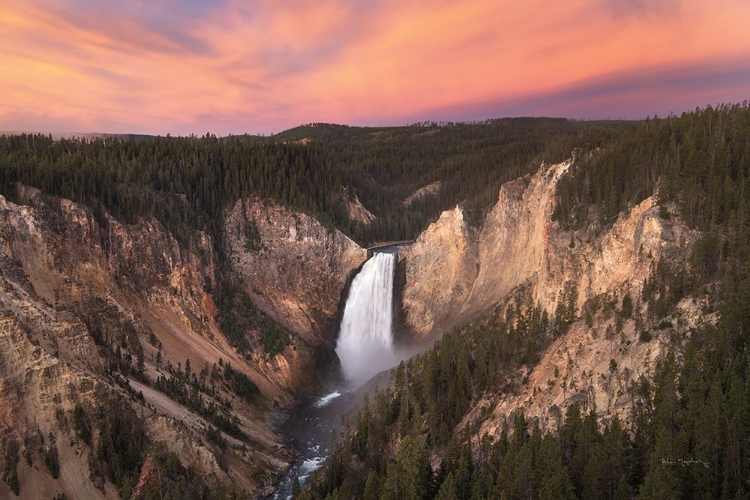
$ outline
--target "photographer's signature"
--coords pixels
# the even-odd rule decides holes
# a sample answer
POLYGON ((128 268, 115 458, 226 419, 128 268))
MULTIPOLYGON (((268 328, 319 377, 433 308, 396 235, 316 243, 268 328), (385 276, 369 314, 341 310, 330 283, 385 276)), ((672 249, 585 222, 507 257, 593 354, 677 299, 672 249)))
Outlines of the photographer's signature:
POLYGON ((680 465, 684 467, 696 465, 701 465, 705 468, 709 468, 709 464, 701 460, 691 459, 693 458, 687 459, 679 458, 675 460, 673 459, 662 458, 660 463, 667 465, 680 465))

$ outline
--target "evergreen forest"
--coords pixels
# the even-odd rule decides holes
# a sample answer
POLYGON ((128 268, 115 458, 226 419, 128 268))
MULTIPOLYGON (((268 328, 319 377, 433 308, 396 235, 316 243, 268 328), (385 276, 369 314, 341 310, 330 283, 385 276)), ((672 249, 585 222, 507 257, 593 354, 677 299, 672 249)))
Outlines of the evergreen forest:
POLYGON ((268 199, 312 215, 348 234, 364 246, 383 240, 411 240, 443 211, 462 202, 473 214, 474 224, 480 224, 483 214, 496 200, 499 184, 537 170, 541 161, 555 162, 567 159, 575 148, 587 150, 602 146, 617 137, 620 132, 636 126, 635 122, 585 122, 543 118, 515 118, 476 123, 418 124, 404 127, 362 128, 323 124, 299 127, 271 137, 244 136, 162 137, 134 136, 53 140, 49 135, 0 136, 0 194, 16 202, 16 181, 39 189, 47 196, 68 198, 97 210, 106 210, 122 221, 133 222, 139 217, 154 216, 186 245, 192 229, 207 231, 220 246, 222 211, 240 199, 252 196, 268 199), (377 219, 369 226, 348 219, 344 201, 356 197, 377 219), (442 184, 438 194, 405 207, 402 203, 412 192, 437 180, 442 184))

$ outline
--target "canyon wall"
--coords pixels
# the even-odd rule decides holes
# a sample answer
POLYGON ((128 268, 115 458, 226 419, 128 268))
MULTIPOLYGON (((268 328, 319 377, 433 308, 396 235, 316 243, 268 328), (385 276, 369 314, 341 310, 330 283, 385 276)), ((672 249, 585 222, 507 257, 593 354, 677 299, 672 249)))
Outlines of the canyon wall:
POLYGON ((356 272, 368 258, 368 252, 338 230, 326 228, 314 218, 273 203, 255 199, 237 200, 225 219, 226 239, 232 265, 254 302, 278 322, 307 339, 330 343, 336 339, 335 320, 344 290, 356 272))
POLYGON ((543 425, 553 425, 565 407, 576 400, 593 405, 605 417, 619 411, 627 421, 627 387, 637 376, 647 373, 668 349, 669 343, 705 319, 696 300, 686 299, 678 305, 676 318, 669 318, 672 328, 662 331, 648 322, 648 305, 639 301, 643 284, 660 259, 685 264, 697 235, 676 217, 663 218, 653 196, 621 213, 610 227, 591 226, 579 231, 564 231, 553 218, 557 181, 571 169, 572 160, 556 165, 542 165, 536 174, 501 185, 496 203, 479 229, 470 228, 460 207, 443 213, 412 245, 399 251, 399 265, 405 275, 401 315, 416 339, 421 340, 448 331, 451 327, 481 320, 494 311, 502 315, 509 305, 538 306, 553 320, 561 301, 573 303, 574 323, 544 352, 538 365, 526 369, 523 386, 516 394, 490 398, 479 405, 473 418, 490 408, 494 416, 484 424, 484 431, 496 431, 501 420, 521 407, 531 416, 541 419, 543 425), (620 320, 612 313, 593 309, 591 300, 610 301, 618 306, 626 294, 634 304, 634 316, 620 320), (644 338, 639 332, 652 327, 653 337, 644 338))
POLYGON ((577 290, 576 304, 579 309, 589 299, 628 284, 634 291, 639 290, 653 263, 664 257, 684 257, 684 251, 696 237, 681 222, 660 217, 653 196, 620 215, 616 222, 606 230, 591 227, 581 231, 564 231, 552 220, 557 182, 569 170, 572 161, 555 165, 542 165, 537 173, 502 185, 496 202, 479 230, 470 226, 460 206, 445 212, 418 237, 414 244, 401 248, 398 258, 407 278, 402 298, 405 321, 419 340, 488 313, 518 287, 530 288, 535 303, 553 314, 563 292, 574 284, 577 290))

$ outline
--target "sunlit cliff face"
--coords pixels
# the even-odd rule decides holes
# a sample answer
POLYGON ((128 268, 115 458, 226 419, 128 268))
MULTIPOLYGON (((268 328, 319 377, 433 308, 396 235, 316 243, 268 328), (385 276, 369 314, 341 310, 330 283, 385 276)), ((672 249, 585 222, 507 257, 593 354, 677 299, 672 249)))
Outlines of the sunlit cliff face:
POLYGON ((388 124, 422 120, 478 119, 502 115, 559 115, 577 117, 640 117, 655 111, 661 114, 722 102, 742 101, 750 92, 750 37, 745 36, 750 3, 730 0, 708 3, 695 0, 583 0, 564 2, 475 0, 470 2, 327 1, 317 2, 224 1, 176 0, 168 3, 65 0, 6 0, 0 15, 0 130, 205 134, 276 132, 302 123, 321 121, 360 124, 388 124))

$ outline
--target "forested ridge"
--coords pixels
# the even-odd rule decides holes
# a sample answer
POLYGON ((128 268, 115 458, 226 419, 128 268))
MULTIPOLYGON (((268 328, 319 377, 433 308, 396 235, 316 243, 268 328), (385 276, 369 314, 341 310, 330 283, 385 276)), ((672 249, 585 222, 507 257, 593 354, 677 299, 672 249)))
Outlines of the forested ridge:
POLYGON ((15 201, 16 181, 41 189, 47 195, 69 198, 96 209, 101 207, 128 222, 151 214, 185 241, 190 230, 201 229, 217 236, 221 230, 222 210, 245 196, 265 197, 312 215, 344 231, 364 245, 378 240, 414 238, 441 211, 463 201, 479 217, 494 202, 501 183, 537 169, 540 161, 560 161, 569 157, 573 148, 594 148, 615 137, 618 130, 632 128, 633 122, 579 122, 562 119, 517 118, 470 124, 422 124, 405 127, 371 128, 322 125, 300 127, 272 137, 236 136, 217 138, 208 134, 202 137, 116 137, 54 140, 45 135, 0 136, 0 190, 5 197, 15 201), (378 218, 372 227, 349 221, 343 200, 345 195, 356 196, 378 218), (400 204, 410 193, 438 179, 443 185, 438 196, 406 209, 400 204))
MULTIPOLYGON (((670 328, 667 317, 682 297, 707 298, 708 312, 716 311, 718 322, 701 324, 685 338, 672 337, 666 358, 629 384, 630 425, 614 417, 599 421, 594 408, 570 404, 559 427, 543 431, 520 411, 508 415, 498 435, 480 435, 479 428, 489 414, 476 407, 488 393, 501 397, 523 389, 519 367, 535 365, 539 354, 583 312, 561 307, 552 319, 528 302, 516 303, 509 312, 445 335, 434 347, 391 372, 391 385, 365 402, 321 473, 297 498, 429 499, 529 498, 642 499, 750 498, 750 246, 747 238, 750 208, 746 193, 750 186, 750 110, 746 104, 703 109, 665 118, 654 118, 623 132, 603 148, 578 158, 571 174, 559 183, 556 220, 570 232, 588 226, 607 228, 618 214, 657 192, 662 218, 680 217, 703 235, 693 248, 686 268, 663 263, 654 268, 639 297, 648 304, 648 318, 639 318, 640 342, 650 342, 657 329, 670 328)), ((627 319, 634 312, 630 296, 614 303, 601 296, 584 309, 627 319)))
POLYGON ((682 115, 650 119, 640 126, 626 131, 600 151, 595 151, 575 164, 571 175, 562 178, 558 186, 558 200, 555 217, 564 228, 574 230, 589 225, 604 227, 612 224, 618 214, 656 192, 662 209, 662 216, 669 217, 671 208, 692 228, 700 230, 704 235, 693 251, 693 273, 688 286, 695 288, 705 284, 730 296, 750 254, 748 242, 750 221, 750 110, 746 101, 741 105, 725 105, 696 110, 682 115))
POLYGON ((368 243, 376 241, 412 239, 443 211, 462 203, 472 223, 479 226, 487 211, 496 201, 500 184, 535 171, 541 162, 555 163, 568 159, 575 148, 586 150, 603 145, 622 131, 633 127, 637 122, 588 122, 549 118, 507 118, 474 123, 422 123, 404 127, 372 128, 321 124, 299 127, 278 135, 273 139, 294 140, 310 139, 324 144, 342 168, 345 184, 377 218, 370 228, 349 223, 342 227, 357 239, 368 243), (400 203, 413 192, 436 181, 441 183, 437 196, 426 197, 407 207, 400 203))

